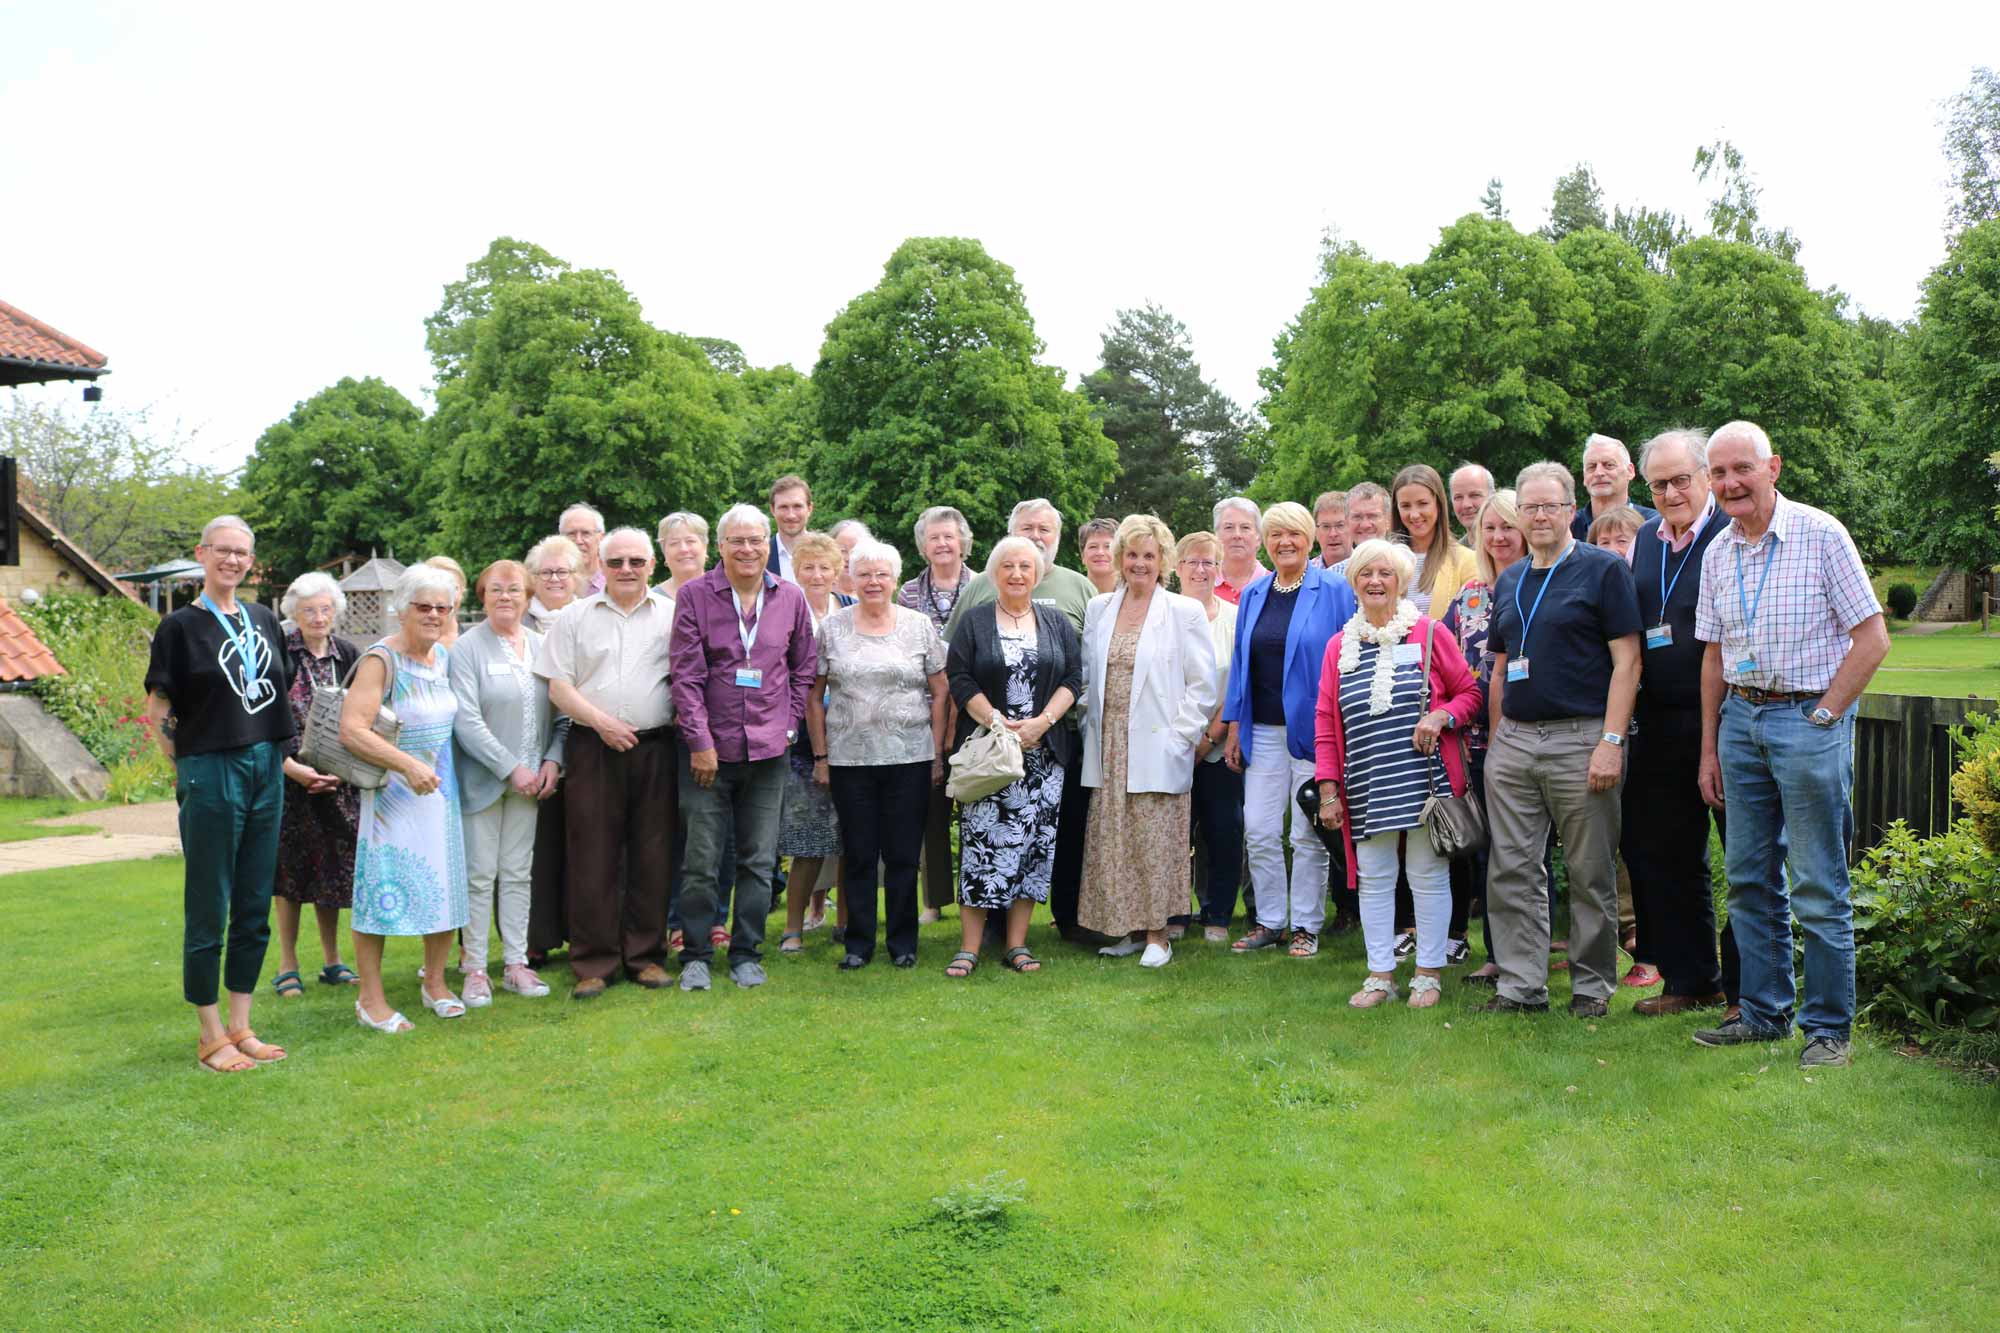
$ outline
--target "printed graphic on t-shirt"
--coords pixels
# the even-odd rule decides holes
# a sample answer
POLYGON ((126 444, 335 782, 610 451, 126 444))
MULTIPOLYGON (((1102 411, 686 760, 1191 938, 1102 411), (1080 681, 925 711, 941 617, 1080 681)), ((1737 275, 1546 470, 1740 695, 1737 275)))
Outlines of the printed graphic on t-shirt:
POLYGON ((248 633, 240 638, 234 633, 225 634, 218 652, 218 664, 246 713, 254 715, 277 700, 277 689, 267 673, 274 653, 269 642, 249 621, 246 613, 245 620, 248 633), (247 650, 251 660, 246 663, 241 655, 247 650))

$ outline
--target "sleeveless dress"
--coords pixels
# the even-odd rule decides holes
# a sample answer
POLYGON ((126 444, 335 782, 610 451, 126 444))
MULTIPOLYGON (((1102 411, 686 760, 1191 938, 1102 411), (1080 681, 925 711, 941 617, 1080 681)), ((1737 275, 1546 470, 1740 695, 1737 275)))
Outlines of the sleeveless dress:
POLYGON ((439 776, 439 787, 429 795, 416 796, 400 774, 391 774, 387 787, 361 793, 351 928, 366 935, 415 936, 462 928, 469 916, 460 814, 451 743, 457 700, 447 677, 448 650, 441 645, 433 649, 434 665, 429 667, 398 653, 391 705, 402 725, 398 748, 428 763, 439 776))

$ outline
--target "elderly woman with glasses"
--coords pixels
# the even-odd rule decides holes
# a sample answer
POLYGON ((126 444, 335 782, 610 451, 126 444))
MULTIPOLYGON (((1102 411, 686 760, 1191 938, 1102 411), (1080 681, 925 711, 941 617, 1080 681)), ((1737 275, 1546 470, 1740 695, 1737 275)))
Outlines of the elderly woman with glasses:
POLYGON ((236 592, 254 562, 254 534, 243 519, 225 514, 206 524, 194 553, 205 574, 199 600, 164 618, 153 638, 145 681, 148 717, 162 751, 175 765, 180 835, 184 853, 183 995, 198 1011, 198 1065, 212 1072, 237 1074, 286 1057, 284 1048, 261 1041, 249 1027, 251 1005, 268 944, 268 922, 281 819, 284 747, 294 734, 294 714, 284 702, 291 688, 291 662, 276 615, 266 607, 239 601, 236 592), (226 1025, 219 1003, 219 989, 228 990, 226 1025))
POLYGON ((287 745, 284 773, 293 786, 285 803, 279 833, 280 852, 273 886, 280 950, 280 970, 272 984, 279 998, 300 997, 304 992, 297 947, 303 905, 314 907, 323 961, 317 980, 326 985, 354 984, 359 978, 341 961, 338 926, 340 912, 351 905, 359 792, 336 777, 311 768, 297 758, 299 742, 317 689, 340 687, 360 655, 359 647, 332 631, 345 606, 345 595, 330 575, 315 571, 296 578, 282 598, 281 611, 294 625, 284 642, 294 673, 288 700, 298 733, 287 745))
POLYGON ((557 614, 583 594, 586 561, 581 549, 563 536, 550 536, 537 543, 528 553, 525 563, 531 587, 531 599, 522 617, 523 623, 536 633, 546 634, 550 623, 557 614))
MULTIPOLYGON (((933 506, 920 513, 913 529, 917 547, 925 562, 925 569, 898 589, 897 604, 928 616, 942 637, 961 592, 972 577, 968 568, 974 534, 962 513, 952 506, 933 506)), ((956 879, 951 836, 953 806, 942 781, 932 785, 927 803, 921 874, 924 904, 919 923, 928 925, 941 919, 942 909, 956 901, 956 879)), ((954 719, 948 715, 946 746, 950 744, 949 729, 954 719)))
MULTIPOLYGON (((1225 763, 1221 745, 1228 731, 1220 716, 1228 691, 1237 625, 1237 607, 1215 594, 1224 549, 1214 534, 1204 531, 1184 535, 1176 549, 1175 573, 1180 592, 1201 606, 1206 617, 1215 661, 1215 701, 1194 748, 1195 765, 1191 789, 1191 829, 1194 839, 1194 888, 1200 905, 1205 941, 1226 945, 1241 883, 1243 842, 1243 775, 1225 763)), ((1169 926, 1170 937, 1175 923, 1185 929, 1185 916, 1169 926)))
POLYGON ((449 652, 439 641, 456 612, 457 585, 447 572, 423 563, 403 571, 389 605, 399 630, 363 654, 343 708, 339 738, 352 754, 387 770, 387 786, 362 793, 351 923, 361 984, 355 1012, 361 1025, 382 1033, 406 1032, 414 1026, 387 1001, 382 973, 385 936, 423 937, 422 1002, 437 1018, 463 1017, 467 1007, 446 985, 446 960, 454 934, 468 923, 467 880, 452 740, 459 703, 449 680, 449 652), (401 723, 394 745, 373 732, 373 722, 386 701, 401 723))
MULTIPOLYGON (((535 836, 527 943, 527 966, 533 971, 546 963, 548 956, 567 943, 566 896, 566 804, 561 786, 539 803, 535 836)), ((530 601, 520 620, 523 626, 537 635, 546 635, 557 614, 575 602, 584 584, 585 559, 580 548, 562 535, 545 537, 528 552, 525 564, 531 591, 530 601)))

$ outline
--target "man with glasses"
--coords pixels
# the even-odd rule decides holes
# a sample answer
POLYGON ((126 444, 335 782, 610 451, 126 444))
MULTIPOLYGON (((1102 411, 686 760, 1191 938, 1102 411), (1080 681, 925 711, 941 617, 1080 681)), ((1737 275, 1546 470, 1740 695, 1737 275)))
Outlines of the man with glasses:
POLYGON ((647 989, 664 988, 671 980, 664 968, 668 887, 676 805, 677 764, 671 727, 675 708, 668 682, 672 603, 649 592, 654 560, 651 540, 636 528, 618 528, 604 538, 601 551, 606 586, 554 620, 536 658, 535 673, 548 681, 551 704, 573 720, 566 751, 566 893, 571 965, 578 979, 572 998, 589 999, 602 994, 620 972, 647 989))
POLYGON ((1548 1008, 1549 900, 1541 860, 1552 823, 1562 842, 1570 887, 1572 1015, 1602 1018, 1618 985, 1617 857, 1620 837, 1624 749, 1640 679, 1640 615, 1631 571, 1620 556, 1573 537, 1574 482, 1558 462, 1537 462, 1520 472, 1516 488, 1531 560, 1517 562, 1500 575, 1486 649, 1493 657, 1490 687, 1490 744, 1485 768, 1490 835, 1487 918, 1499 970, 1498 993, 1485 1007, 1488 1012, 1544 1011, 1548 1008))
POLYGON ((1314 504, 1316 534, 1322 565, 1330 570, 1348 557, 1353 547, 1348 534, 1348 495, 1345 491, 1330 490, 1319 495, 1314 504))
POLYGON ((1261 541, 1261 512, 1258 506, 1246 497, 1232 495, 1213 506, 1211 515, 1215 533, 1223 548, 1222 568, 1215 585, 1215 595, 1233 605, 1238 603, 1242 590, 1269 572, 1256 558, 1261 541))
POLYGON ((1586 439, 1582 455, 1584 487, 1590 497, 1590 503, 1577 509, 1571 524, 1572 535, 1578 540, 1587 542, 1591 524, 1600 516, 1618 508, 1628 506, 1638 511, 1643 519, 1656 518, 1656 511, 1629 499, 1629 489, 1636 472, 1624 442, 1610 436, 1594 433, 1586 439))
POLYGON ((601 593, 606 585, 606 578, 599 561, 599 549, 604 533, 604 521, 601 513, 590 505, 578 503, 565 510, 559 519, 558 532, 577 546, 583 557, 585 583, 579 595, 601 593))
POLYGON ((1721 529, 1708 481, 1706 433, 1696 429, 1673 429, 1652 438, 1641 448, 1640 469, 1660 514, 1642 525, 1634 545, 1632 564, 1641 619, 1644 688, 1639 695, 1623 802, 1622 851, 1631 879, 1638 949, 1662 973, 1663 993, 1638 1001, 1633 1011, 1640 1016, 1666 1016, 1723 1003, 1708 855, 1710 813, 1697 784, 1702 739, 1701 674, 1703 647, 1695 635, 1696 606, 1706 555, 1721 529))
POLYGON ((671 686, 689 762, 679 795, 687 836, 679 910, 684 934, 681 990, 703 991, 710 987, 711 931, 718 919, 717 868, 725 839, 733 829, 736 851, 735 908, 729 954, 731 979, 744 989, 765 983, 760 951, 770 903, 789 750, 803 726, 807 699, 818 665, 812 614, 802 589, 769 571, 770 525, 763 511, 741 503, 724 512, 716 524, 721 562, 682 587, 675 604, 671 686))

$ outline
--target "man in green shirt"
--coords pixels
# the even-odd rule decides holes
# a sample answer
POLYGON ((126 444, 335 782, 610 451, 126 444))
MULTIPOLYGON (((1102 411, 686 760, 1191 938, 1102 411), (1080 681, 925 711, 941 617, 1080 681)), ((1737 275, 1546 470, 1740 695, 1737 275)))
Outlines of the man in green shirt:
MULTIPOLYGON (((1043 552, 1044 577, 1034 591, 1034 600, 1055 606, 1070 618, 1081 635, 1087 605, 1098 591, 1085 575, 1054 563, 1061 541, 1062 517, 1048 499, 1038 497, 1018 503, 1009 517, 1009 535, 1021 536, 1035 543, 1043 552)), ((948 641, 959 620, 968 608, 994 602, 996 594, 992 581, 983 572, 972 579, 956 603, 943 635, 948 641)))

